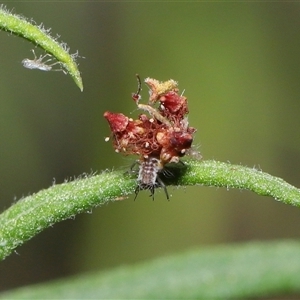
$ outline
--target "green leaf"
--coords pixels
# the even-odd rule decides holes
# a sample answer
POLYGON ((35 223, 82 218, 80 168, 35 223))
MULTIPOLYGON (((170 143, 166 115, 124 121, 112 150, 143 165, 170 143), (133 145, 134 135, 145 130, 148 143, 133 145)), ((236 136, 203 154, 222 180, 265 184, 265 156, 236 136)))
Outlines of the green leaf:
POLYGON ((222 246, 203 249, 196 249, 185 253, 156 259, 152 261, 131 266, 125 266, 106 272, 98 272, 77 276, 67 279, 17 289, 13 291, 0 294, 0 299, 223 299, 240 299, 246 297, 256 297, 294 294, 300 291, 300 261, 299 257, 300 243, 291 241, 283 241, 285 242, 251 243, 229 246, 222 246))
POLYGON ((44 49, 48 53, 55 57, 61 63, 64 68, 71 76, 82 92, 83 88, 83 85, 81 76, 77 66, 76 59, 78 56, 78 53, 72 54, 69 53, 69 49, 66 44, 62 42, 58 44, 57 40, 50 35, 50 31, 44 28, 43 24, 38 26, 29 21, 22 16, 12 13, 2 5, 0 7, 0 29, 14 34, 22 37, 30 41, 36 45, 44 49))

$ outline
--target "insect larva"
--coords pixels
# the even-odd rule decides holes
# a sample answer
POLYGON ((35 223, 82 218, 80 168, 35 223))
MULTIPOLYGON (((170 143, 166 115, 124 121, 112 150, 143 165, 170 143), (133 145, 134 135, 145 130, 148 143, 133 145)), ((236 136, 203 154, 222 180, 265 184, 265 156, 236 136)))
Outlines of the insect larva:
POLYGON ((139 169, 137 181, 137 186, 135 190, 135 197, 134 201, 136 199, 139 192, 139 191, 147 189, 150 190, 150 196, 154 201, 154 196, 155 188, 161 187, 163 188, 167 198, 169 201, 169 196, 165 185, 161 179, 160 177, 160 173, 163 173, 163 167, 159 159, 158 159, 154 157, 147 157, 149 158, 144 158, 143 161, 139 161, 134 164, 131 168, 131 171, 135 165, 139 163, 139 169))
POLYGON ((61 65, 61 63, 59 62, 55 62, 49 65, 46 63, 52 61, 52 57, 50 54, 40 55, 41 56, 37 57, 33 49, 32 50, 32 51, 34 55, 34 59, 32 59, 26 58, 22 60, 22 64, 25 68, 32 69, 38 69, 44 71, 63 71, 63 69, 52 69, 53 66, 58 64, 61 65), (42 60, 45 58, 47 57, 51 57, 45 61, 42 60))

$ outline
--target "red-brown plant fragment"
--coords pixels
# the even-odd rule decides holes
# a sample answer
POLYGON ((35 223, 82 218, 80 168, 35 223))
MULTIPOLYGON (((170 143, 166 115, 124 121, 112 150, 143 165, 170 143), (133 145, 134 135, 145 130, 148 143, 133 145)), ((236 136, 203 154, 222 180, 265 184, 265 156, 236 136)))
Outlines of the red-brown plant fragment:
POLYGON ((104 116, 107 120, 113 134, 113 145, 116 151, 127 155, 134 154, 139 155, 142 160, 152 157, 158 158, 162 166, 170 162, 178 162, 180 157, 184 156, 187 150, 191 147, 196 129, 189 126, 186 116, 188 113, 187 98, 179 94, 178 85, 174 80, 169 80, 165 82, 159 82, 158 80, 147 78, 145 81, 150 89, 149 105, 139 104, 140 97, 139 93, 140 85, 137 93, 133 94, 133 98, 137 104, 138 108, 148 112, 150 116, 141 113, 136 121, 120 113, 105 112, 104 116), (156 103, 158 103, 158 108, 154 108, 156 103))

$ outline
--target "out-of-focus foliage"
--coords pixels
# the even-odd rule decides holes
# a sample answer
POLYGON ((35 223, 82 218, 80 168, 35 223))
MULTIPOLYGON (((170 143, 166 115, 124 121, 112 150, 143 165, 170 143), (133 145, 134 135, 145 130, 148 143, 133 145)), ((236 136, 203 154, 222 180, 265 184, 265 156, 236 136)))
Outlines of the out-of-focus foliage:
POLYGON ((47 299, 51 298, 60 299, 238 299, 246 299, 266 296, 290 294, 294 295, 300 291, 300 278, 299 271, 300 267, 299 254, 299 242, 286 241, 282 242, 248 243, 242 245, 220 246, 218 248, 212 247, 205 249, 196 249, 179 254, 161 258, 131 266, 124 266, 108 271, 96 272, 43 284, 21 288, 7 293, 0 294, 0 299, 47 299))

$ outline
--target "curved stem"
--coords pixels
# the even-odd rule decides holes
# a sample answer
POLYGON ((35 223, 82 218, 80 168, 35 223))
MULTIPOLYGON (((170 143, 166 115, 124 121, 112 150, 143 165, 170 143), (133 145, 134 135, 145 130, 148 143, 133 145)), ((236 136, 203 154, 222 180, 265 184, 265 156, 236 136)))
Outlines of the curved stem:
POLYGON ((65 70, 66 69, 82 92, 83 88, 82 79, 75 60, 78 56, 78 53, 73 54, 69 54, 69 49, 66 44, 62 42, 58 44, 57 40, 50 35, 50 30, 44 28, 43 24, 39 25, 39 26, 31 23, 22 16, 12 13, 6 9, 4 5, 0 5, 0 29, 14 34, 22 37, 28 40, 42 48, 48 53, 52 55, 60 62, 61 62, 65 70))
POLYGON ((239 165, 233 165, 228 163, 213 161, 202 161, 190 160, 187 165, 188 169, 184 176, 178 181, 178 184, 183 185, 193 185, 200 184, 210 186, 244 189, 252 191, 259 195, 272 197, 281 202, 295 206, 300 207, 300 189, 297 188, 289 184, 282 179, 261 171, 254 168, 250 168, 239 165))
MULTIPOLYGON (((106 171, 99 175, 85 175, 73 181, 56 185, 20 200, 0 215, 0 259, 4 258, 12 252, 15 248, 31 238, 41 231, 57 222, 70 218, 79 213, 86 212, 95 207, 111 201, 124 200, 129 194, 133 193, 136 186, 136 179, 124 174, 120 171, 114 171, 110 172, 106 171)), ((255 169, 216 161, 202 161, 190 160, 185 163, 185 167, 177 167, 181 164, 176 164, 172 171, 174 176, 168 179, 168 184, 179 185, 201 185, 232 188, 247 189, 252 191, 260 195, 270 196, 283 203, 300 206, 300 190, 292 186, 281 179, 255 169)))

